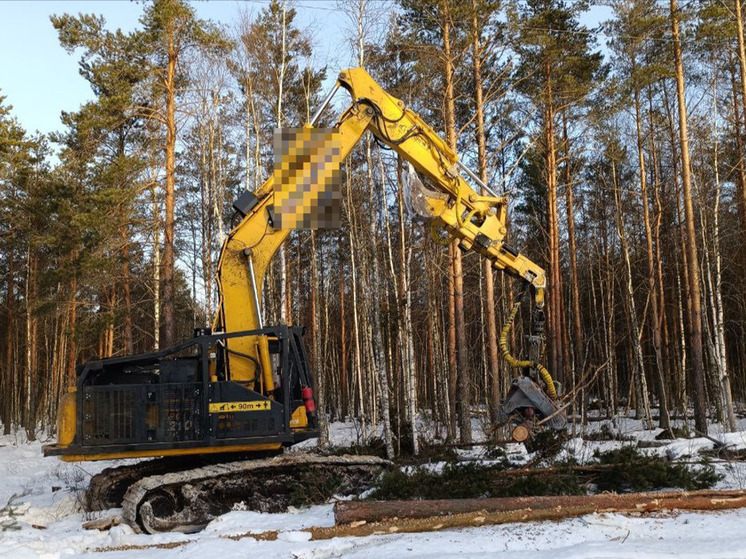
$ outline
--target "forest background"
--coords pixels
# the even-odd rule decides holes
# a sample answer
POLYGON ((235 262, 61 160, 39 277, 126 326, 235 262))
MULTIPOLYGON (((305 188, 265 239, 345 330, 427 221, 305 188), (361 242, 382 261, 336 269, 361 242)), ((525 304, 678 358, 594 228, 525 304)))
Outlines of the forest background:
MULTIPOLYGON (((352 65, 364 65, 383 87, 423 116, 478 175, 511 199, 509 242, 548 269, 547 364, 574 403, 569 411, 580 426, 593 408, 608 416, 630 408, 651 427, 670 428, 672 417, 687 418, 698 431, 706 432, 708 416, 732 429, 746 392, 746 168, 745 162, 746 58, 740 0, 655 3, 625 0, 604 4, 612 18, 592 28, 581 23, 589 5, 555 0, 339 0, 333 24, 342 23, 352 65)), ((306 122, 335 76, 317 55, 319 35, 327 33, 323 19, 302 27, 293 2, 276 0, 237 12, 229 25, 198 18, 194 5, 178 0, 144 2, 138 26, 125 31, 93 14, 55 14, 48 25, 94 92, 90 101, 62 116, 62 129, 46 134, 28 132, 0 93, 0 416, 5 432, 53 428, 58 397, 74 383, 76 362, 166 347, 209 325, 217 304, 214 276, 220 245, 231 226, 231 203, 243 189, 255 190, 272 172, 272 130, 306 122)), ((497 407, 512 375, 498 355, 497 332, 509 310, 517 286, 475 257, 430 242, 426 229, 411 220, 401 186, 401 161, 374 143, 366 142, 345 161, 343 228, 293 233, 268 274, 264 294, 267 323, 305 324, 324 417, 357 420, 364 442, 380 423, 389 453, 418 451, 422 418, 443 439, 470 443, 475 419, 491 433, 498 433, 497 407)), ((511 341, 523 350, 527 315, 511 341)))

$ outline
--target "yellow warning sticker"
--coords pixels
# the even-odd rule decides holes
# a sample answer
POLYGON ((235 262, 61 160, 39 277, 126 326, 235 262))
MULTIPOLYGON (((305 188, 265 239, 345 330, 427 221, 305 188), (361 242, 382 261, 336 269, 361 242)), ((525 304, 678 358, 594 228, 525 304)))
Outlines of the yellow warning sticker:
POLYGON ((271 404, 269 400, 262 400, 258 401, 234 402, 225 402, 209 403, 209 413, 223 413, 242 412, 265 411, 269 411, 271 408, 271 404))

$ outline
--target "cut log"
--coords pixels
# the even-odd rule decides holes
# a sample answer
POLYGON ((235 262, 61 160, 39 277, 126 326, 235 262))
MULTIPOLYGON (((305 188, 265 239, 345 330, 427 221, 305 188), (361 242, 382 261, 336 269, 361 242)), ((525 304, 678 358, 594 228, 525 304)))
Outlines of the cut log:
POLYGON ((490 519, 490 523, 498 523, 551 518, 561 518, 599 512, 647 512, 678 509, 685 510, 715 510, 746 507, 746 490, 722 491, 658 492, 569 496, 551 496, 506 498, 400 501, 341 501, 335 504, 335 520, 338 525, 385 522, 390 519, 428 519, 436 524, 452 520, 457 524, 477 513, 490 519))
MULTIPOLYGON (((313 527, 300 531, 310 533, 310 540, 325 540, 337 537, 358 537, 402 533, 429 532, 448 529, 544 520, 556 520, 595 513, 643 513, 676 510, 722 510, 746 507, 746 491, 709 491, 613 494, 582 496, 534 497, 487 499, 442 500, 437 501, 339 502, 335 505, 335 521, 346 523, 324 528, 313 527), (370 519, 382 519, 378 521, 366 521, 364 511, 370 519), (388 514, 399 514, 398 518, 387 518, 388 514)), ((233 541, 248 538, 259 540, 275 540, 278 536, 277 530, 260 533, 247 533, 229 536, 233 541)))
POLYGON ((519 443, 525 442, 529 437, 531 433, 531 426, 526 423, 515 426, 511 434, 513 441, 519 443))

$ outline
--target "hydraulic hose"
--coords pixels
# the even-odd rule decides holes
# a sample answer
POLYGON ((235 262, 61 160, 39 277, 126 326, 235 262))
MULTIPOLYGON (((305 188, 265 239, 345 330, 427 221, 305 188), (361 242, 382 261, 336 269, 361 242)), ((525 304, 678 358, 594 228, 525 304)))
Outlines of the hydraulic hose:
POLYGON ((539 373, 546 386, 547 395, 552 399, 556 398, 557 394, 555 385, 550 373, 544 366, 536 362, 529 360, 519 360, 510 353, 510 349, 508 345, 508 338, 509 334, 521 305, 521 299, 525 291, 524 290, 514 302, 510 313, 504 324, 500 334, 499 343, 502 356, 511 368, 523 368, 532 367, 536 369, 539 373))

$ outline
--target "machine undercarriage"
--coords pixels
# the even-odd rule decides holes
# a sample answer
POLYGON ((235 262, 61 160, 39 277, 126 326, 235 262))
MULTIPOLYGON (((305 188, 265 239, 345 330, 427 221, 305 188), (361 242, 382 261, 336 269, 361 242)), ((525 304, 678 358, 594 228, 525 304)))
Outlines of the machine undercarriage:
POLYGON ((199 461, 195 460, 175 463, 168 459, 158 459, 105 470, 93 478, 88 491, 88 505, 91 510, 101 510, 121 506, 123 519, 138 532, 150 534, 169 531, 192 532, 201 530, 214 518, 236 509, 266 512, 283 512, 292 504, 321 504, 334 495, 356 495, 372 486, 390 462, 374 456, 325 456, 303 452, 290 452, 272 457, 236 460, 236 456, 214 455, 204 460, 201 466, 195 467, 199 461))

